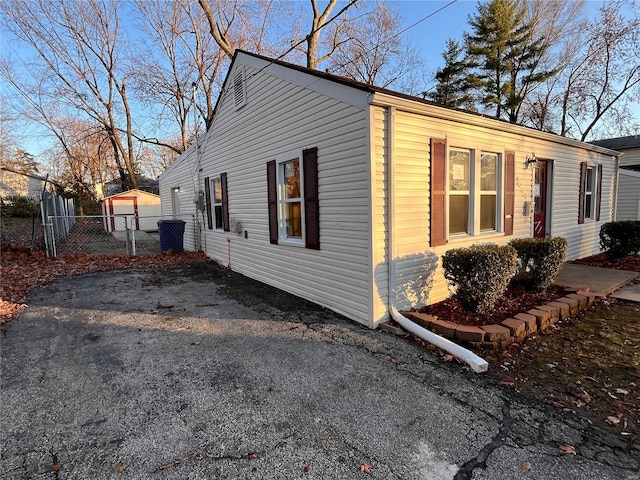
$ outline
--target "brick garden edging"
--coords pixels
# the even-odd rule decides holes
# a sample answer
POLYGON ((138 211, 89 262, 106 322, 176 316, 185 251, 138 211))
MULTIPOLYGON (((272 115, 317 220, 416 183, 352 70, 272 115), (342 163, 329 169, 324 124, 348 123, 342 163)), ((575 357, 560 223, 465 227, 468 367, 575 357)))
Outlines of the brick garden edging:
POLYGON ((404 311, 399 313, 426 329, 457 342, 469 344, 474 348, 503 349, 516 342, 520 342, 530 335, 548 330, 550 326, 592 306, 596 300, 605 296, 601 293, 591 292, 585 289, 575 291, 566 289, 574 292, 552 301, 516 315, 503 321, 499 324, 494 324, 479 326, 460 325, 455 323, 438 319, 434 316, 413 311, 404 311))

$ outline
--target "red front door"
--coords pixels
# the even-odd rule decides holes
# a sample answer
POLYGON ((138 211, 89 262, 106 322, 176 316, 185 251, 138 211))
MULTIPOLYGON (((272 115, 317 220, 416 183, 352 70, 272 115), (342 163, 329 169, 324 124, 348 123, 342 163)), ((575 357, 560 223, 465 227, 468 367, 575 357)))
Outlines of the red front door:
POLYGON ((548 162, 543 160, 539 160, 535 171, 534 194, 534 238, 545 238, 547 232, 546 230, 547 218, 546 211, 547 207, 548 177, 548 162))

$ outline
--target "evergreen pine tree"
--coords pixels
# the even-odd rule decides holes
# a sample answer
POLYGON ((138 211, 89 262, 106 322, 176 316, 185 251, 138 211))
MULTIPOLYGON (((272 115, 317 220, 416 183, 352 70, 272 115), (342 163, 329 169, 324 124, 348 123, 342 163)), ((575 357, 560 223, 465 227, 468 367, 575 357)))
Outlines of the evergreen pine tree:
POLYGON ((465 43, 468 57, 475 72, 470 79, 479 86, 481 104, 490 109, 495 109, 494 114, 496 118, 506 118, 512 123, 517 123, 521 105, 527 93, 535 86, 553 75, 555 71, 538 71, 540 60, 548 48, 543 38, 535 38, 535 23, 526 21, 527 7, 523 0, 492 0, 483 4, 479 4, 477 15, 468 19, 473 33, 465 33, 465 43))
POLYGON ((469 82, 469 67, 464 57, 462 57, 464 50, 460 43, 453 39, 447 40, 447 48, 442 54, 445 64, 443 68, 438 68, 435 75, 436 83, 435 91, 429 93, 428 95, 431 100, 445 105, 474 110, 474 105, 473 98, 470 92, 471 85, 469 82))

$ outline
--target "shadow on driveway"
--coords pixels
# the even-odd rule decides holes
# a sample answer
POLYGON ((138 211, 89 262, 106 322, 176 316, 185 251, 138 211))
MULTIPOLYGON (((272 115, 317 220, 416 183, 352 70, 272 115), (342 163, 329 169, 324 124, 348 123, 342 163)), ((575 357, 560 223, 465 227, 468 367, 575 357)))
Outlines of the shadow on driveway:
POLYGON ((230 479, 357 478, 412 479, 521 478, 525 461, 533 466, 525 478, 602 479, 634 478, 638 454, 632 445, 612 447, 590 428, 523 403, 491 381, 431 355, 399 337, 360 327, 329 311, 216 266, 204 263, 178 266, 155 272, 138 270, 99 273, 63 278, 33 293, 27 309, 18 320, 2 327, 2 404, 4 410, 0 478, 149 478, 230 479), (579 455, 565 455, 558 447, 563 444, 574 444, 579 455), (361 470, 364 463, 372 466, 371 476, 361 470))

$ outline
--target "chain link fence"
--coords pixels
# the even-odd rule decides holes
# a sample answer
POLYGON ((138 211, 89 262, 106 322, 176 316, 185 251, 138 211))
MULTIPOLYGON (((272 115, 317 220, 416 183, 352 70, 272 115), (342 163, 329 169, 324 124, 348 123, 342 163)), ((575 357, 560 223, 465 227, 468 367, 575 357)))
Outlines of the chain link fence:
POLYGON ((84 253, 88 255, 117 254, 138 255, 168 253, 178 253, 184 250, 195 250, 196 246, 184 241, 185 237, 192 239, 197 237, 198 224, 193 216, 186 216, 179 218, 155 216, 113 215, 87 216, 51 215, 45 218, 44 230, 45 248, 49 257, 63 256, 84 253))

